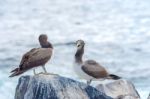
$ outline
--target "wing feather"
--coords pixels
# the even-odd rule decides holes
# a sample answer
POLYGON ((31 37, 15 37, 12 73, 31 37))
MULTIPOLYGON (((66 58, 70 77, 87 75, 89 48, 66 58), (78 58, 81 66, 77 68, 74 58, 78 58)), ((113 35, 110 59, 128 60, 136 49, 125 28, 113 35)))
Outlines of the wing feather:
POLYGON ((45 48, 47 49, 43 48, 35 48, 31 50, 24 55, 22 59, 20 64, 20 68, 25 68, 38 66, 43 65, 51 58, 52 53, 52 49, 50 48, 45 48))
POLYGON ((84 62, 81 68, 82 68, 83 71, 89 75, 95 78, 102 78, 107 76, 108 74, 104 67, 103 67, 95 61, 93 60, 88 60, 84 62))

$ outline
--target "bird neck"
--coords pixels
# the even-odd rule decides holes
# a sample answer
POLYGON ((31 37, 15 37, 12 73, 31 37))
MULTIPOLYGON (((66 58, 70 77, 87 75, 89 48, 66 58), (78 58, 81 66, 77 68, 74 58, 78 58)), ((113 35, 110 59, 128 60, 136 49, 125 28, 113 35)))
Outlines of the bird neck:
POLYGON ((44 48, 53 48, 53 46, 50 42, 42 43, 40 42, 41 47, 44 48))
POLYGON ((84 61, 82 61, 82 57, 84 53, 84 47, 82 47, 82 48, 77 50, 75 56, 75 62, 80 64, 84 61))

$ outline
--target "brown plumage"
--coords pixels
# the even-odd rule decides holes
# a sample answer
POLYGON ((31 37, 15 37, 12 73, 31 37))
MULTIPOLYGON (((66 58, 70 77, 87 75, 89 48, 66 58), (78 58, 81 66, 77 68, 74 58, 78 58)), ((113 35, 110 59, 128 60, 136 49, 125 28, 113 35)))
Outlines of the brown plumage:
MULTIPOLYGON (((9 76, 11 77, 16 76, 21 74, 32 68, 40 66, 42 66, 45 72, 46 72, 45 65, 51 57, 52 55, 53 48, 52 44, 47 41, 47 36, 42 34, 42 35, 39 36, 39 41, 42 48, 34 48, 32 49, 28 52, 24 54, 20 63, 19 68, 17 68, 11 71, 12 74, 13 72, 13 74, 9 76)), ((35 75, 35 71, 34 69, 34 73, 35 75)))
POLYGON ((13 71, 13 74, 9 76, 11 77, 16 76, 23 73, 32 68, 37 67, 43 65, 45 65, 51 57, 52 53, 52 49, 50 48, 45 48, 47 49, 43 48, 35 48, 31 50, 25 54, 24 54, 20 63, 19 68, 17 68, 11 71, 12 73, 13 71))
POLYGON ((101 65, 96 62, 97 61, 92 60, 88 60, 84 62, 81 68, 82 68, 83 71, 89 75, 93 77, 98 79, 99 78, 103 78, 107 76, 108 74, 104 67, 100 66, 101 65))
POLYGON ((84 46, 85 44, 83 40, 79 40, 76 42, 77 48, 77 50, 75 56, 75 65, 74 67, 75 71, 77 74, 78 75, 87 80, 87 83, 90 84, 93 79, 98 79, 102 78, 107 79, 105 78, 110 79, 116 79, 114 80, 120 79, 120 77, 112 74, 109 74, 105 68, 98 63, 96 61, 92 60, 83 61, 82 58, 82 57, 84 53, 84 46))
POLYGON ((53 46, 50 42, 46 41, 49 39, 48 38, 46 34, 41 34, 39 37, 39 42, 42 48, 53 48, 53 46))

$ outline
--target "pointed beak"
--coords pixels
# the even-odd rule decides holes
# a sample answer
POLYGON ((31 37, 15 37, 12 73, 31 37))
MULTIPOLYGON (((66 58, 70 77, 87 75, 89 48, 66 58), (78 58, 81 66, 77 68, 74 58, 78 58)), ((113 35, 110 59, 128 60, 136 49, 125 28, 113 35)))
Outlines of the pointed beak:
POLYGON ((78 48, 79 46, 80 48, 80 44, 76 44, 78 48))

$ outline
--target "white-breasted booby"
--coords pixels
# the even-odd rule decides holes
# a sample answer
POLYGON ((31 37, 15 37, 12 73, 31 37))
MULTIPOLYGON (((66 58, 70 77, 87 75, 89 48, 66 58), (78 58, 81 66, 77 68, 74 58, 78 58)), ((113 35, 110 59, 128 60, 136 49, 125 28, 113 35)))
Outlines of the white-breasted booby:
MULTIPOLYGON (((12 75, 8 76, 11 77, 16 76, 21 74, 32 68, 40 66, 42 66, 45 72, 47 72, 44 66, 45 66, 45 65, 51 57, 52 56, 53 48, 52 44, 47 41, 47 36, 45 35, 40 35, 39 37, 39 41, 42 48, 34 48, 32 49, 28 52, 24 54, 20 63, 19 68, 17 68, 11 71, 12 75)), ((34 73, 35 75, 35 71, 34 69, 34 73)))
POLYGON ((112 79, 116 80, 121 78, 120 77, 115 75, 111 74, 108 73, 105 68, 98 63, 96 61, 92 60, 83 61, 82 58, 82 57, 84 53, 84 46, 85 44, 83 40, 79 40, 76 42, 77 50, 75 54, 75 63, 74 70, 75 72, 79 77, 87 80, 87 84, 90 84, 92 80, 97 79, 112 79))

